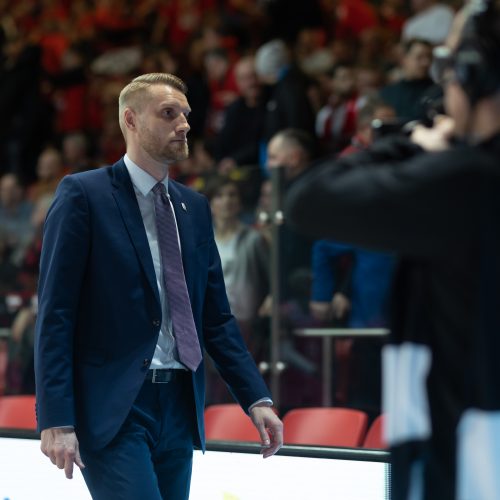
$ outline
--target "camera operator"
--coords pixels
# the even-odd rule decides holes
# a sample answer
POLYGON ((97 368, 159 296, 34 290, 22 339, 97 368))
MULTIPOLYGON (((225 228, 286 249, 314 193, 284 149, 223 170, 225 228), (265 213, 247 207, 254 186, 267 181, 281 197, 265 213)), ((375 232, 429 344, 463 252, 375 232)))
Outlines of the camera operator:
POLYGON ((436 50, 438 75, 443 88, 447 117, 438 117, 431 128, 417 126, 409 138, 399 135, 384 139, 359 154, 327 162, 298 181, 287 197, 287 212, 293 224, 315 237, 327 237, 382 251, 397 252, 401 258, 394 291, 391 340, 383 351, 383 408, 387 416, 385 434, 392 453, 393 499, 483 500, 500 498, 500 390, 500 161, 500 5, 498 1, 472 1, 457 21, 447 46, 436 50))

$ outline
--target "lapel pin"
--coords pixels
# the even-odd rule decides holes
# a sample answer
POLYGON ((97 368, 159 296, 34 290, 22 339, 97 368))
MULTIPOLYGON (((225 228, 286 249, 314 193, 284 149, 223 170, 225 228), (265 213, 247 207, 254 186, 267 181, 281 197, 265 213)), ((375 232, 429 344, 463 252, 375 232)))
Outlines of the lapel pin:
POLYGON ((183 210, 187 212, 187 208, 184 202, 181 202, 181 206, 183 210))

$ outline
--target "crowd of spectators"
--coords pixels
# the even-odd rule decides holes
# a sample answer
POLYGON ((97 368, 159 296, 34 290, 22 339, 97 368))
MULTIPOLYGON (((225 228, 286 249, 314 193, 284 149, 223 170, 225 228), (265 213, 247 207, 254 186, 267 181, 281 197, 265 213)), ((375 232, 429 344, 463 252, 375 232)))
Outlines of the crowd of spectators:
MULTIPOLYGON (((428 75, 434 46, 446 37, 455 7, 462 3, 426 0, 152 0, 4 0, 0 2, 0 112, 0 341, 7 363, 0 361, 0 392, 30 392, 33 388, 30 353, 36 306, 36 287, 43 221, 59 181, 64 175, 113 164, 125 151, 118 123, 118 95, 122 87, 139 73, 170 72, 187 81, 190 106, 190 158, 171 167, 170 176, 210 196, 217 239, 225 265, 230 299, 246 336, 256 355, 265 358, 265 335, 270 308, 268 270, 271 241, 267 222, 271 192, 268 170, 278 164, 286 166, 286 184, 324 155, 348 154, 372 142, 371 119, 409 120, 426 118, 428 101, 434 103, 437 93, 428 75)), ((320 243, 333 252, 336 260, 318 271, 318 246, 312 270, 313 244, 287 228, 283 233, 284 313, 291 322, 329 325, 340 319, 351 325, 367 292, 359 289, 367 283, 377 300, 384 302, 393 257, 375 256, 331 242, 320 243), (340 279, 329 281, 328 291, 313 281, 333 269, 339 270, 340 279), (323 289, 309 310, 310 289, 323 289)), ((303 347, 285 334, 283 346, 291 346, 283 353, 292 373, 295 368, 306 381, 303 393, 294 386, 288 405, 318 404, 318 359, 319 343, 303 347)), ((363 318, 364 325, 376 326, 387 322, 376 306, 378 318, 363 318)))

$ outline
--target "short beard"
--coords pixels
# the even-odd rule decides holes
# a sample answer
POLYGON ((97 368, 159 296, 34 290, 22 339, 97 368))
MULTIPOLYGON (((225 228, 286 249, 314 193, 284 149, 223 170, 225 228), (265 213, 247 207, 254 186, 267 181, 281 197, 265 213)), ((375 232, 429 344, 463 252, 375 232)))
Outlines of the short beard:
POLYGON ((187 142, 177 142, 172 144, 168 144, 161 149, 157 145, 152 142, 145 142, 142 146, 145 151, 149 154, 149 156, 160 163, 168 164, 184 160, 189 157, 189 148, 187 142))
POLYGON ((161 156, 167 161, 171 162, 175 162, 184 160, 189 157, 189 147, 187 142, 179 142, 172 145, 166 146, 162 152, 161 156))

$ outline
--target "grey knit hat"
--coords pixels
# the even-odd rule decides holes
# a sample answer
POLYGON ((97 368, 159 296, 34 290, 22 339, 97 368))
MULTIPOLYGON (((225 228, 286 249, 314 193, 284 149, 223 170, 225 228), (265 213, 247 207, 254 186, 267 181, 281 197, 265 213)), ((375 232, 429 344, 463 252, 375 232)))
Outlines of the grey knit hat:
POLYGON ((281 39, 274 39, 261 46, 257 51, 255 57, 255 66, 257 74, 261 77, 268 78, 270 77, 274 79, 278 77, 281 69, 289 63, 289 53, 286 45, 281 39))

